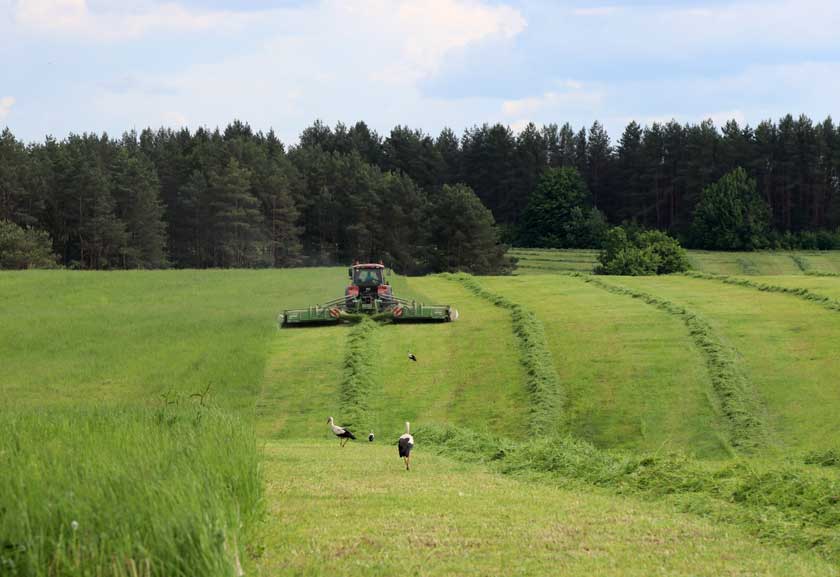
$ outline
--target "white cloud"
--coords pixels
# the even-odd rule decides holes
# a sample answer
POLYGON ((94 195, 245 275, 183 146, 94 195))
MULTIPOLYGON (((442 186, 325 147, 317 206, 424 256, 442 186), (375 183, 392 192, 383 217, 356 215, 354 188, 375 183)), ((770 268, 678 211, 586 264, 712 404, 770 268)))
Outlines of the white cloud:
POLYGON ((189 122, 187 116, 179 112, 173 111, 166 111, 161 114, 161 120, 163 124, 169 127, 178 128, 188 126, 189 122))
POLYGON ((840 93, 840 62, 803 62, 795 64, 757 65, 727 76, 699 76, 653 81, 609 85, 610 102, 606 102, 603 110, 609 113, 596 115, 604 124, 615 139, 630 121, 634 120, 643 125, 649 125, 655 122, 664 123, 674 120, 681 123, 697 123, 710 118, 718 128, 734 118, 741 126, 748 124, 754 127, 763 120, 777 120, 787 114, 806 114, 817 122, 836 112, 836 94, 840 93))
MULTIPOLYGON (((25 42, 38 43, 32 34, 110 41, 172 31, 207 31, 219 50, 204 52, 175 73, 149 73, 157 64, 99 74, 89 69, 52 100, 25 98, 27 113, 38 107, 40 125, 29 129, 34 139, 46 132, 120 130, 133 126, 220 125, 237 117, 264 131, 273 126, 285 141, 295 141, 301 129, 318 117, 327 122, 364 120, 383 133, 399 122, 434 132, 447 125, 458 130, 479 122, 504 122, 519 130, 528 123, 569 122, 580 128, 600 119, 615 139, 632 118, 645 125, 655 121, 697 122, 711 116, 718 126, 733 117, 743 124, 803 111, 816 119, 836 111, 836 94, 840 93, 840 62, 797 62, 812 54, 814 59, 834 57, 836 47, 835 30, 840 29, 840 4, 823 0, 734 0, 694 3, 691 9, 676 2, 609 5, 542 2, 543 13, 530 6, 532 22, 505 0, 321 0, 241 14, 197 8, 198 1, 159 4, 151 0, 36 0, 9 4, 25 42), (478 66, 477 82, 461 81, 458 72, 478 66), (451 91, 471 97, 432 97, 425 90, 451 91), (70 99, 77 114, 70 117, 60 112, 70 99), (218 30, 239 32, 221 39, 218 30), (518 42, 526 31, 533 37, 527 42, 518 42), (521 62, 523 74, 509 68, 521 62)), ((15 123, 25 119, 21 108, 15 108, 15 123)), ((133 54, 134 46, 119 47, 133 54)))
POLYGON ((793 47, 837 47, 837 30, 840 25, 840 3, 835 0, 731 0, 725 3, 709 2, 686 6, 674 3, 572 8, 568 12, 574 18, 558 19, 558 33, 573 51, 578 42, 584 42, 592 57, 654 56, 666 60, 701 57, 707 58, 712 54, 729 54, 733 48, 756 50, 778 50, 793 47))
MULTIPOLYGON (((340 14, 374 36, 374 42, 382 42, 384 50, 397 51, 400 57, 398 61, 374 69, 367 74, 371 80, 400 84, 410 84, 437 72, 448 54, 483 41, 492 40, 511 40, 526 28, 526 21, 519 11, 505 5, 490 6, 475 0, 363 0, 350 4, 333 0, 323 3, 323 9, 340 14)), ((389 61, 388 54, 379 53, 375 61, 389 61)))
POLYGON ((12 106, 16 103, 15 98, 10 96, 0 98, 0 120, 4 119, 10 114, 12 106))
POLYGON ((600 90, 587 90, 582 83, 575 81, 566 81, 560 84, 568 89, 562 92, 556 91, 549 91, 537 96, 503 101, 501 105, 502 112, 509 117, 519 117, 537 115, 542 117, 554 115, 554 116, 584 111, 595 113, 605 99, 605 94, 600 90))
POLYGON ((703 119, 710 119, 718 127, 723 127, 729 120, 734 120, 742 127, 748 122, 746 115, 742 110, 736 109, 734 110, 713 112, 702 115, 703 119))
POLYGON ((415 0, 361 0, 351 3, 340 0, 325 0, 318 4, 276 11, 268 23, 294 33, 275 35, 251 53, 232 53, 221 61, 196 65, 175 75, 152 77, 129 72, 131 81, 100 85, 95 108, 117 125, 137 125, 171 123, 162 111, 187 111, 190 123, 216 125, 237 117, 263 128, 272 126, 285 138, 289 140, 316 117, 328 122, 364 119, 380 129, 399 123, 414 123, 419 126, 441 128, 445 124, 460 126, 466 117, 482 110, 485 118, 499 116, 498 100, 480 99, 450 101, 423 97, 418 83, 438 73, 456 53, 487 43, 507 43, 527 26, 521 14, 508 6, 468 0, 431 0, 432 5, 415 0), (158 86, 168 89, 154 91, 141 88, 158 86))
POLYGON ((237 30, 260 18, 261 14, 224 11, 203 11, 191 10, 177 3, 143 3, 133 6, 124 2, 103 2, 92 8, 86 0, 17 0, 13 10, 14 23, 19 27, 32 32, 78 38, 88 41, 122 41, 135 39, 153 32, 222 30, 237 30))
POLYGON ((406 39, 403 45, 403 52, 407 59, 423 70, 433 72, 447 52, 492 37, 513 38, 525 29, 526 23, 522 15, 516 10, 508 6, 488 6, 475 1, 439 0, 411 0, 400 3, 396 11, 399 33, 404 33, 406 39))

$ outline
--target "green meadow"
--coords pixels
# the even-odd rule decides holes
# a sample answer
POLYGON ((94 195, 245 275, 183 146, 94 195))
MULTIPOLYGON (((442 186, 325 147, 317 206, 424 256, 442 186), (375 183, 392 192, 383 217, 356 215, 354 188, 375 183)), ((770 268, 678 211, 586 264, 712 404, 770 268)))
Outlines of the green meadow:
MULTIPOLYGON (((799 275, 814 271, 840 273, 840 251, 768 251, 746 252, 716 252, 697 250, 688 250, 689 262, 694 270, 715 274, 738 275, 799 275)), ((512 248, 508 254, 518 260, 516 274, 542 274, 564 272, 592 272, 597 265, 598 251, 585 249, 567 249, 563 250, 512 248)))
POLYGON ((515 250, 521 267, 510 277, 393 277, 396 295, 458 307, 462 318, 447 324, 373 324, 278 329, 278 312, 339 296, 347 276, 342 268, 241 271, 72 272, 42 271, 0 274, 0 575, 498 575, 837 575, 840 571, 840 395, 839 314, 830 303, 840 299, 840 277, 813 275, 838 271, 834 253, 751 253, 690 253, 699 276, 588 278, 595 252, 515 250), (417 443, 410 472, 405 471, 393 445, 408 419, 417 443), (329 416, 352 426, 359 439, 341 450, 325 422, 329 416))

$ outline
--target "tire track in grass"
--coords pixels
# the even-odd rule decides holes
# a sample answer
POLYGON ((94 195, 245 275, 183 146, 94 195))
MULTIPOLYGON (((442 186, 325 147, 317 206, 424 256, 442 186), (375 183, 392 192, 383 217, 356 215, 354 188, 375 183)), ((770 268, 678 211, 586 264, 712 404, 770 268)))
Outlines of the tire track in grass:
POLYGON ((558 432, 556 416, 560 414, 565 402, 565 395, 554 365, 552 356, 548 348, 542 323, 533 313, 521 305, 502 296, 484 289, 474 276, 462 273, 454 274, 445 273, 442 278, 458 282, 475 295, 499 307, 509 311, 512 319, 513 331, 520 348, 520 361, 527 373, 526 386, 530 400, 530 429, 534 435, 543 435, 558 432))
POLYGON ((710 324, 696 313, 665 299, 640 291, 622 286, 613 285, 592 276, 572 273, 570 275, 606 291, 639 299, 669 314, 681 318, 688 328, 691 338, 704 354, 710 377, 713 391, 728 425, 728 437, 732 448, 738 450, 753 451, 767 444, 769 431, 762 417, 764 410, 756 390, 737 366, 737 352, 731 347, 723 343, 715 333, 710 324))
POLYGON ((826 296, 815 293, 808 289, 804 288, 787 287, 776 285, 723 275, 716 275, 712 274, 690 271, 682 274, 690 277, 699 279, 715 281, 736 286, 751 288, 763 292, 779 293, 786 294, 815 303, 824 308, 836 312, 840 312, 840 301, 826 296))

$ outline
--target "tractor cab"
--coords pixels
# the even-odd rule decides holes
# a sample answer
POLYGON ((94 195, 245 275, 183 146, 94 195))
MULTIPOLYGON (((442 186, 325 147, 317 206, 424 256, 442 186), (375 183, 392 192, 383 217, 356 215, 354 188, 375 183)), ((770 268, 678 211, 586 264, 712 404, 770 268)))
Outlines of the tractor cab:
POLYGON ((384 277, 384 266, 380 264, 356 264, 349 269, 349 275, 352 280, 352 284, 359 287, 375 287, 386 284, 384 277))
POLYGON ((379 312, 382 307, 391 305, 391 288, 385 280, 384 275, 384 264, 363 264, 355 263, 348 272, 352 282, 345 292, 346 303, 349 308, 359 308, 365 311, 379 312))

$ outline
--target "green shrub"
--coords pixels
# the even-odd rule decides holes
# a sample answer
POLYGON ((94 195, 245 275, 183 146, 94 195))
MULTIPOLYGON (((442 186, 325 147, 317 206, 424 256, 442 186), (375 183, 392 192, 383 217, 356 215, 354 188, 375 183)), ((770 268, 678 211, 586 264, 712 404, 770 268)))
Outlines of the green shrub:
POLYGON ((804 231, 796 233, 789 231, 782 232, 776 231, 771 231, 768 235, 768 243, 769 247, 775 250, 836 250, 840 249, 840 229, 834 230, 829 230, 822 229, 815 231, 804 231))
POLYGON ((0 413, 0 547, 0 574, 24 577, 103 575, 234 576, 249 528, 253 527, 260 510, 262 486, 258 468, 259 458, 254 430, 239 419, 209 407, 167 405, 159 409, 87 409, 11 412, 0 413))
POLYGON ((615 227, 607 232, 598 260, 600 264, 595 270, 596 274, 635 276, 666 274, 685 271, 689 268, 688 258, 678 241, 661 231, 654 230, 644 231, 626 230, 622 227, 615 227))
POLYGON ((45 231, 23 228, 9 221, 0 220, 0 269, 56 268, 57 257, 52 252, 52 244, 49 236, 45 231))

